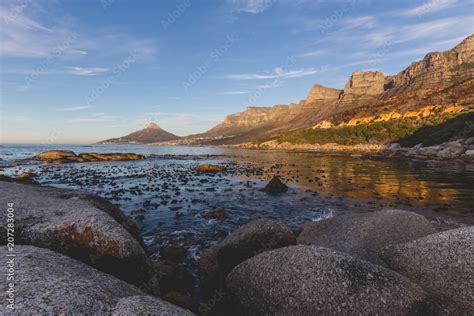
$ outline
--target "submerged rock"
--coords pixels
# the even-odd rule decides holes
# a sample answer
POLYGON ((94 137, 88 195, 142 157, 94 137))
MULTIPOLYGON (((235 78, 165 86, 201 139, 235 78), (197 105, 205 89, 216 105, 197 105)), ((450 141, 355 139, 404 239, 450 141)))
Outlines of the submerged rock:
POLYGON ((274 194, 284 193, 288 191, 288 189, 287 185, 282 182, 278 176, 274 176, 271 180, 265 187, 266 188, 262 189, 263 191, 274 194))
MULTIPOLYGON (((50 249, 77 259, 94 267, 104 272, 112 274, 130 283, 143 285, 152 279, 150 262, 142 247, 143 243, 138 229, 135 224, 122 213, 119 208, 99 197, 75 191, 46 187, 34 186, 0 181, 0 202, 4 205, 12 202, 15 214, 15 243, 20 244, 26 244, 50 249)), ((0 229, 0 242, 5 245, 6 227, 4 224, 0 229)), ((6 222, 6 212, 0 212, 0 221, 6 222)))
POLYGON ((181 262, 185 259, 187 255, 187 251, 186 248, 180 245, 177 242, 173 241, 162 247, 160 249, 160 258, 164 260, 169 260, 175 262, 181 262))
POLYGON ((34 160, 43 161, 51 163, 59 163, 82 162, 112 161, 135 160, 141 160, 146 158, 143 155, 131 153, 83 153, 76 155, 73 151, 61 150, 52 150, 50 151, 46 151, 40 154, 33 157, 34 160))
POLYGON ((226 167, 218 165, 208 164, 201 164, 203 165, 199 165, 193 169, 200 172, 220 172, 228 170, 226 168, 226 167))
POLYGON ((297 237, 298 244, 313 245, 330 248, 356 256, 376 264, 384 265, 384 263, 378 256, 378 251, 383 247, 392 244, 402 243, 422 237, 435 232, 435 230, 426 218, 413 212, 398 210, 384 210, 380 211, 360 214, 361 213, 343 215, 315 222, 310 222, 303 224, 301 233, 297 237))
POLYGON ((28 184, 37 184, 39 183, 35 180, 33 179, 38 175, 32 172, 23 172, 18 176, 16 178, 16 182, 28 184))
POLYGON ((202 217, 206 219, 219 219, 225 217, 226 214, 224 209, 220 208, 215 210, 210 211, 206 211, 202 213, 201 214, 202 217))
MULTIPOLYGON (((161 315, 194 315, 188 311, 166 302, 156 297, 148 296, 136 287, 105 273, 99 271, 78 261, 47 249, 32 246, 16 245, 14 250, 16 266, 15 275, 15 304, 11 314, 26 314, 93 314, 102 315, 115 313, 122 315, 135 313, 161 315)), ((8 302, 3 298, 0 302, 0 309, 7 314, 10 310, 7 306, 8 302)), ((0 265, 0 275, 7 275, 7 264, 0 265)), ((0 282, 0 291, 6 294, 7 282, 0 282)), ((7 252, 6 247, 1 247, 0 254, 5 259, 7 252)))
POLYGON ((397 273, 337 251, 321 247, 297 245, 278 249, 260 254, 238 265, 228 276, 226 280, 227 288, 237 301, 242 314, 249 315, 403 315, 421 313, 424 299, 426 295, 422 289, 397 273))
POLYGON ((443 314, 474 315, 474 226, 470 226, 429 235, 422 238, 401 244, 389 246, 381 250, 381 256, 390 268, 407 277, 424 288, 433 298, 434 302, 438 305, 440 310, 444 310, 443 314))
POLYGON ((229 235, 219 244, 212 246, 204 252, 199 262, 200 274, 202 284, 205 292, 210 292, 222 286, 225 276, 236 266, 247 259, 252 257, 262 252, 277 248, 296 244, 296 239, 292 231, 286 226, 278 221, 267 219, 259 219, 250 222, 244 225, 229 235))

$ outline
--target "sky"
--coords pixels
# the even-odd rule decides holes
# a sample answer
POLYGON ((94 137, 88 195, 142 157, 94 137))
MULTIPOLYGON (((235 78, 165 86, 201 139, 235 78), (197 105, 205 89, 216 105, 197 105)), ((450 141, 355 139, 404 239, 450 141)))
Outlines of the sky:
POLYGON ((1 0, 0 9, 0 143, 91 143, 108 138, 121 136, 145 127, 149 122, 156 122, 164 129, 181 136, 203 132, 222 121, 226 115, 242 111, 247 106, 268 106, 293 103, 305 98, 314 83, 341 89, 354 70, 379 70, 388 75, 401 71, 413 61, 421 59, 430 51, 442 51, 450 49, 474 32, 474 0, 375 1, 365 0, 170 0, 155 1, 148 0, 1 0))

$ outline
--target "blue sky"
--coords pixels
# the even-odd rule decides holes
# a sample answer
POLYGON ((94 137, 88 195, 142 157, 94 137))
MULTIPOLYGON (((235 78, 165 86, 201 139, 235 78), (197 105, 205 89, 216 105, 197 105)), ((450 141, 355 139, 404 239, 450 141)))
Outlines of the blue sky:
POLYGON ((3 0, 0 5, 0 23, 1 143, 89 143, 111 137, 120 136, 141 128, 151 121, 176 134, 183 135, 205 131, 221 121, 226 115, 243 110, 247 105, 266 106, 296 102, 304 98, 314 83, 341 88, 353 70, 382 70, 386 75, 398 72, 430 51, 443 51, 451 48, 474 31, 474 0, 379 1, 361 0, 228 0, 224 1, 196 0, 159 1, 119 0, 15 1, 3 0))

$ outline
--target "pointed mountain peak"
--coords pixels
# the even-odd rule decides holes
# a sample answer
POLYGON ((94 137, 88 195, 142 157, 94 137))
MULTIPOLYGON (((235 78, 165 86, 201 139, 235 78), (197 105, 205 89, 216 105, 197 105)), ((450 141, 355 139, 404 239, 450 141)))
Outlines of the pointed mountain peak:
POLYGON ((153 122, 150 122, 147 127, 147 129, 158 129, 160 128, 159 125, 153 122))

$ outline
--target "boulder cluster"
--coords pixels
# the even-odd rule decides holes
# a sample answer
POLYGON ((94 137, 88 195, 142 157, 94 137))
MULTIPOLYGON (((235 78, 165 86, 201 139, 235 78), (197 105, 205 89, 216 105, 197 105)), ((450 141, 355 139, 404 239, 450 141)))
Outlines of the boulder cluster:
POLYGON ((77 156, 73 151, 63 150, 50 150, 39 154, 33 157, 34 160, 47 162, 52 163, 60 163, 83 162, 113 161, 136 160, 141 160, 146 158, 142 155, 133 153, 81 153, 77 156))
MULTIPOLYGON (((194 315, 189 311, 173 305, 159 298, 160 291, 159 286, 160 278, 145 252, 144 244, 138 228, 118 207, 97 196, 81 192, 26 184, 10 181, 0 181, 0 201, 4 206, 12 202, 15 224, 15 246, 10 253, 5 245, 0 248, 0 255, 6 259, 8 254, 15 254, 15 277, 14 282, 16 291, 14 310, 9 309, 7 300, 0 300, 0 309, 7 314, 103 314, 128 315, 133 314, 174 315, 194 315)), ((7 245, 7 225, 1 225, 0 230, 0 244, 7 245)), ((0 274, 5 276, 9 267, 5 264, 0 266, 0 274)), ((0 282, 0 292, 6 293, 8 282, 0 282)), ((1 223, 7 223, 7 212, 0 212, 1 223)))
POLYGON ((205 295, 215 312, 240 315, 359 315, 363 314, 384 315, 443 315, 447 314, 472 315, 474 311, 474 289, 472 281, 474 270, 474 226, 437 232, 426 218, 412 212, 397 210, 384 210, 365 214, 351 214, 304 224, 297 236, 285 225, 274 220, 262 219, 249 222, 231 234, 221 243, 213 246, 204 253, 200 261, 200 275, 205 295), (218 293, 224 293, 216 303, 215 298, 218 293))
POLYGON ((396 143, 390 144, 385 148, 385 152, 390 155, 394 155, 407 157, 417 159, 446 160, 446 161, 457 160, 463 160, 470 161, 474 160, 474 137, 464 139, 460 139, 453 141, 445 142, 438 145, 428 146, 417 145, 413 147, 406 148, 400 147, 400 145, 396 143))

